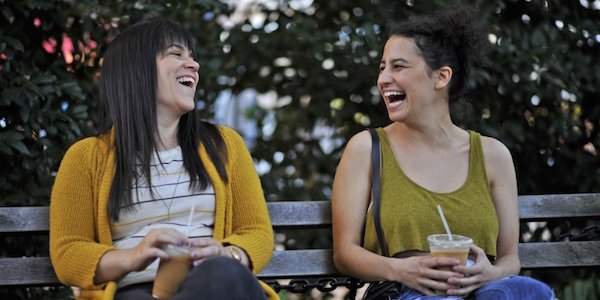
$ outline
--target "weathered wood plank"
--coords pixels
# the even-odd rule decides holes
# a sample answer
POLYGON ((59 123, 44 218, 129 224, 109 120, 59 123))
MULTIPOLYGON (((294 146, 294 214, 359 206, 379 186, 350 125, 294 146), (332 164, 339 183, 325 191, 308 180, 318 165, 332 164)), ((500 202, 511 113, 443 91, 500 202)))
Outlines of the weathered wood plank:
POLYGON ((268 208, 272 224, 275 229, 287 229, 310 228, 323 228, 331 226, 331 201, 280 201, 278 202, 271 202, 267 203, 268 208))
POLYGON ((269 264, 258 276, 263 279, 280 278, 292 278, 315 277, 325 277, 339 275, 334 266, 331 249, 307 249, 305 250, 293 250, 275 251, 269 264))
POLYGON ((50 286, 61 285, 55 274, 50 261, 49 257, 23 257, 21 258, 0 258, 0 268, 2 274, 0 277, 0 286, 50 286))
MULTIPOLYGON (((519 247, 521 263, 524 270, 533 269, 595 267, 600 266, 600 257, 597 252, 600 247, 600 241, 589 241, 587 242, 559 242, 521 243, 519 247)), ((305 250, 295 250, 275 251, 270 263, 258 276, 263 279, 284 278, 302 278, 317 277, 340 276, 333 263, 332 249, 307 249, 305 250)), ((0 270, 11 270, 0 276, 0 286, 29 285, 56 285, 60 283, 54 274, 49 257, 27 257, 25 258, 0 258, 0 270)))
POLYGON ((0 207, 0 234, 5 233, 25 233, 48 232, 49 228, 49 207, 0 207))
POLYGON ((543 195, 519 196, 519 208, 521 221, 541 221, 555 218, 568 219, 600 219, 600 193, 594 194, 565 194, 543 195))
MULTIPOLYGON (((520 217, 522 221, 531 221, 546 220, 554 218, 571 219, 581 218, 594 219, 600 219, 600 193, 598 194, 566 194, 519 196, 519 203, 520 217)), ((281 201, 267 203, 274 229, 322 228, 331 226, 331 201, 281 201)), ((0 233, 14 233, 43 232, 48 231, 48 207, 0 207, 0 233)))
POLYGON ((523 269, 556 268, 579 267, 596 267, 600 266, 600 257, 599 253, 600 247, 600 241, 587 241, 583 242, 541 242, 519 243, 519 255, 523 269))

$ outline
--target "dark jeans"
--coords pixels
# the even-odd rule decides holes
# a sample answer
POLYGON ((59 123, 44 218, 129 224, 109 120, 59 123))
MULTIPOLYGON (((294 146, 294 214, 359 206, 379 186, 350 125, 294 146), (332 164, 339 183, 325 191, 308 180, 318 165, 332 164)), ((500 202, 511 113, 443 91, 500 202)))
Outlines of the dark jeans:
MULTIPOLYGON (((171 299, 176 300, 199 299, 245 299, 249 300, 266 299, 266 295, 259 283, 257 278, 251 273, 249 269, 232 259, 227 257, 216 257, 207 260, 192 269, 180 287, 177 294, 171 299)), ((118 290, 115 296, 114 300, 154 299, 151 294, 152 286, 152 282, 148 282, 124 287, 118 290)))

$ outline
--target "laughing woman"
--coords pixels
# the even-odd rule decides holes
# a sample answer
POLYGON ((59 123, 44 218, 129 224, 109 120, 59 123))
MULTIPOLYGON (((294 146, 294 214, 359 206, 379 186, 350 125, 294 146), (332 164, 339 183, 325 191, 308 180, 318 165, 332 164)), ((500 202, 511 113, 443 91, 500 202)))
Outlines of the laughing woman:
POLYGON ((126 29, 111 42, 104 57, 100 88, 105 123, 97 135, 80 140, 68 150, 60 166, 52 193, 50 224, 50 254, 55 271, 62 283, 82 288, 81 298, 111 295, 116 299, 153 299, 151 291, 159 260, 170 258, 165 249, 167 245, 189 246, 193 266, 173 299, 278 299, 273 290, 259 281, 254 275, 267 265, 273 250, 273 234, 262 189, 251 158, 241 137, 231 129, 201 121, 195 108, 195 95, 199 74, 199 65, 194 58, 194 44, 190 33, 174 22, 162 20, 140 22, 126 29), (194 207, 192 222, 188 228, 188 216, 194 207))
POLYGON ((459 98, 466 83, 471 64, 481 58, 486 41, 484 33, 478 23, 478 14, 468 7, 441 11, 434 15, 411 19, 399 24, 386 42, 380 64, 377 84, 386 105, 391 124, 376 131, 381 141, 382 161, 380 219, 388 252, 395 257, 383 257, 377 238, 370 202, 371 180, 371 139, 367 131, 360 132, 349 140, 335 175, 332 204, 333 214, 334 259, 336 267, 347 274, 368 281, 394 283, 380 286, 393 287, 382 299, 455 299, 470 296, 476 299, 553 299, 553 293, 548 286, 531 278, 517 275, 520 269, 518 246, 519 232, 516 177, 510 152, 500 141, 456 126, 451 119, 448 105, 459 98), (428 256, 427 235, 445 232, 437 213, 437 203, 443 207, 453 232, 473 238, 475 244, 469 249, 473 265, 463 266, 455 258, 428 256))

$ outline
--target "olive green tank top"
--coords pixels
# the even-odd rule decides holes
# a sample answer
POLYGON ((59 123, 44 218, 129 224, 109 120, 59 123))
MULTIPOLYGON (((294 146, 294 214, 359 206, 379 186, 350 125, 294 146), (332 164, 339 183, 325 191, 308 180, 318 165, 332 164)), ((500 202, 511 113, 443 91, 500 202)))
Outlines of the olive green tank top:
MULTIPOLYGON (((436 208, 438 204, 442 207, 450 228, 453 233, 471 237, 476 245, 482 248, 488 256, 495 257, 498 234, 498 220, 485 169, 482 147, 479 133, 469 131, 470 139, 469 169, 466 181, 457 190, 446 193, 439 193, 433 192, 419 185, 406 176, 397 163, 386 135, 381 127, 377 131, 381 141, 382 163, 380 220, 390 255, 408 250, 429 251, 427 236, 431 234, 444 233, 445 231, 436 208)), ((381 254, 373 221, 373 214, 370 206, 367 215, 363 246, 370 251, 381 254)))

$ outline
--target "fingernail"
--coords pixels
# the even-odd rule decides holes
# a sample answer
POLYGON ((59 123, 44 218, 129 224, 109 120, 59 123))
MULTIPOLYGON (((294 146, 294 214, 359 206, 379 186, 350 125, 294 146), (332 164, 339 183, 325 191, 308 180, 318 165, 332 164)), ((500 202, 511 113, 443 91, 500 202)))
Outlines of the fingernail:
POLYGON ((184 242, 182 241, 178 241, 177 240, 176 245, 180 247, 184 245, 184 242))

